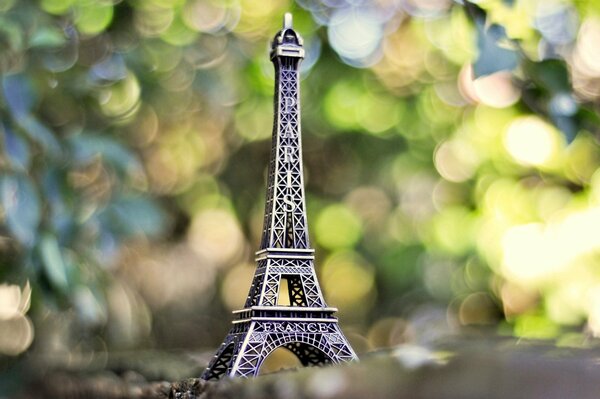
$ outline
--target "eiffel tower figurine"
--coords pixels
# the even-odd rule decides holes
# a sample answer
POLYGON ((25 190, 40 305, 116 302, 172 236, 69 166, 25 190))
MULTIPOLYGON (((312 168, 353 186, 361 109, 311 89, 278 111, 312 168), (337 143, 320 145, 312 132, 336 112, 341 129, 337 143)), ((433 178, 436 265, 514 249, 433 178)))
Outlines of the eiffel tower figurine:
POLYGON ((256 377, 264 360, 275 349, 283 347, 295 354, 304 366, 322 365, 358 359, 342 332, 334 315, 338 309, 326 306, 314 269, 314 250, 310 248, 305 209, 300 130, 299 79, 298 67, 304 56, 303 39, 292 29, 292 16, 288 12, 284 18, 284 27, 274 38, 270 55, 276 71, 274 127, 273 131, 263 232, 260 250, 256 254, 257 268, 243 309, 234 311, 235 319, 230 331, 201 377, 206 380, 219 379, 224 376, 239 377, 256 377))

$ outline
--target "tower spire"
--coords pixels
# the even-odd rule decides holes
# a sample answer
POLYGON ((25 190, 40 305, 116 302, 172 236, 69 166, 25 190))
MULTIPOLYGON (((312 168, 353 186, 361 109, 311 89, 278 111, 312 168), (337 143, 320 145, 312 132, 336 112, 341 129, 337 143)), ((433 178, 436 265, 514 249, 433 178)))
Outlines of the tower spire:
POLYGON ((283 27, 284 31, 286 29, 292 29, 293 25, 293 18, 292 14, 288 12, 289 13, 285 13, 284 18, 283 27))
POLYGON ((299 79, 299 65, 304 56, 303 40, 293 28, 291 14, 287 13, 284 18, 283 29, 276 34, 272 43, 270 57, 274 65, 276 81, 274 99, 275 110, 263 231, 260 249, 256 254, 257 268, 243 309, 233 312, 237 316, 229 333, 202 376, 205 379, 218 379, 225 375, 248 377, 257 375, 264 360, 275 348, 282 347, 294 353, 305 366, 336 363, 358 359, 341 331, 334 315, 337 309, 326 306, 314 269, 314 250, 310 247, 306 215, 303 177, 300 114, 299 79))

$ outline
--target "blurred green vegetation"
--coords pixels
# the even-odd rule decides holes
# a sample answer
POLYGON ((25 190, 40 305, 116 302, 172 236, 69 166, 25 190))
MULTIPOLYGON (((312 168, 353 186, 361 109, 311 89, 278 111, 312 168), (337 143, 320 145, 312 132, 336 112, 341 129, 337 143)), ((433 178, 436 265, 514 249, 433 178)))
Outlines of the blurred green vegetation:
POLYGON ((227 310, 242 306, 253 272, 253 253, 259 244, 272 121, 273 69, 267 55, 268 42, 279 28, 283 12, 293 11, 296 29, 304 36, 307 52, 302 71, 303 138, 309 226, 317 255, 317 267, 326 300, 337 308, 345 330, 358 352, 405 342, 426 342, 465 326, 488 326, 497 331, 524 337, 559 338, 575 346, 600 333, 600 169, 598 99, 600 95, 600 3, 590 0, 483 0, 462 4, 448 0, 313 1, 309 0, 148 0, 144 1, 56 0, 1 0, 0 5, 1 135, 0 218, 0 295, 0 354, 14 356, 26 351, 93 358, 109 348, 214 348, 227 330, 227 310))

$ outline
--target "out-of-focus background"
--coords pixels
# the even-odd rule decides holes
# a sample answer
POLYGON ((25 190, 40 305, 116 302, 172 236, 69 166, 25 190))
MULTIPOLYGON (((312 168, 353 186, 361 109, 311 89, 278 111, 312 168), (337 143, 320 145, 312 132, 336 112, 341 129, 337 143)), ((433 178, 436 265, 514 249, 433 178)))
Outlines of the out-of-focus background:
POLYGON ((358 353, 405 343, 426 343, 464 328, 479 327, 494 333, 533 338, 551 338, 564 345, 583 346, 600 332, 600 169, 598 99, 600 95, 600 2, 589 0, 482 0, 469 3, 447 0, 258 0, 106 0, 1 0, 0 5, 0 146, 0 370, 7 371, 1 384, 18 382, 13 366, 29 356, 57 359, 102 359, 106 352, 149 349, 215 350, 229 328, 230 311, 242 306, 251 280, 262 221, 272 121, 273 70, 267 49, 286 12, 294 12, 294 27, 303 35, 307 52, 302 68, 303 141, 309 227, 321 286, 328 304, 338 307, 341 325, 358 353))

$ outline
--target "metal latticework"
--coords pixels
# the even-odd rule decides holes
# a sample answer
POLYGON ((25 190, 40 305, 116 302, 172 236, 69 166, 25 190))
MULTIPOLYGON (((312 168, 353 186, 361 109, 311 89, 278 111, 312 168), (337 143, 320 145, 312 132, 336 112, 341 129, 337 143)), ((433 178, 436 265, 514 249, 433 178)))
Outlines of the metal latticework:
POLYGON ((298 66, 304 55, 301 37, 292 29, 291 14, 286 14, 283 28, 274 38, 271 54, 271 59, 275 66, 276 76, 273 133, 263 231, 260 250, 256 254, 257 268, 243 309, 233 312, 236 317, 232 328, 201 378, 208 380, 218 379, 224 376, 252 377, 257 375, 263 362, 270 353, 280 347, 286 348, 296 355, 303 365, 312 366, 358 359, 340 329, 334 314, 337 309, 326 306, 314 269, 314 250, 310 248, 306 217, 302 160, 298 66))

